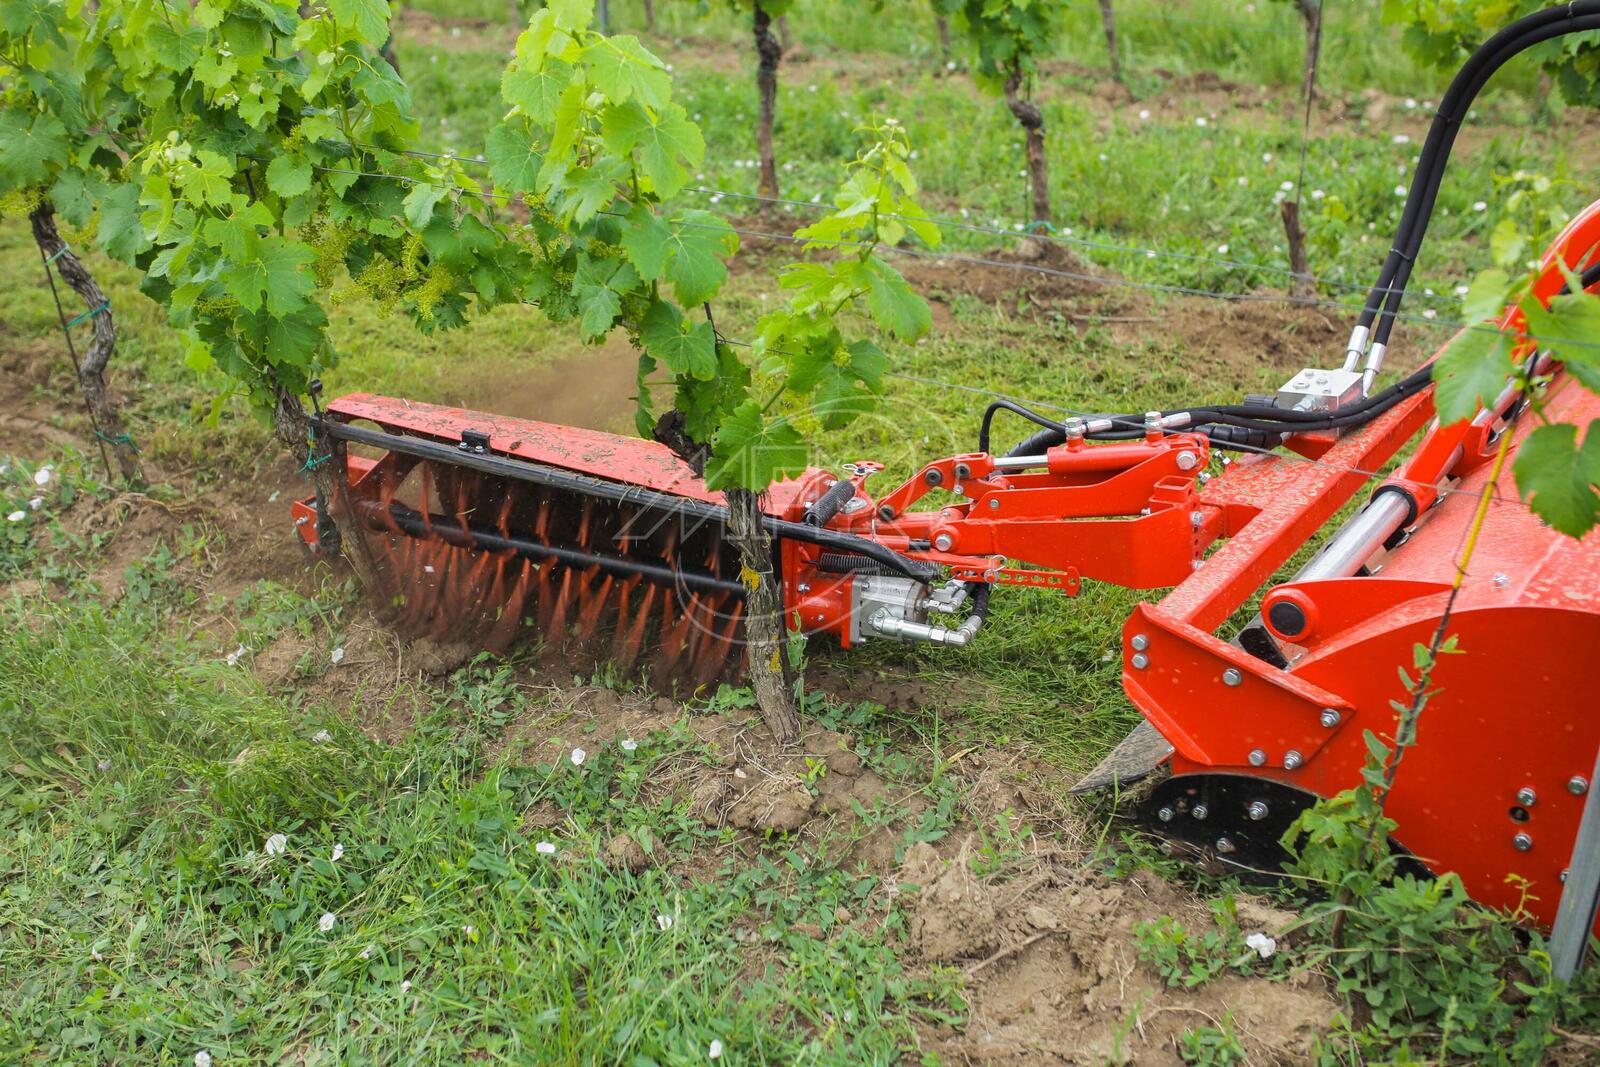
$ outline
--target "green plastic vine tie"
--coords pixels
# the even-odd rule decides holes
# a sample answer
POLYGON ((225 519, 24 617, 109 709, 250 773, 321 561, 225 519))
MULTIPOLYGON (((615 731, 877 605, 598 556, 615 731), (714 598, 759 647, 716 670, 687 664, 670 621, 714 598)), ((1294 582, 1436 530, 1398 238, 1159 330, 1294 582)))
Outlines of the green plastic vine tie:
POLYGON ((308 453, 306 461, 302 468, 302 473, 308 473, 314 470, 333 457, 330 452, 318 457, 314 456, 314 448, 308 448, 308 453))
POLYGON ((69 246, 64 244, 58 251, 46 258, 45 263, 48 265, 52 264, 63 255, 69 251, 69 246))
POLYGON ((83 322, 92 318, 108 310, 110 306, 109 301, 105 301, 99 306, 81 314, 67 323, 66 329, 70 330, 83 322))
POLYGON ((1043 232, 1052 235, 1056 234, 1057 230, 1048 220, 1035 220, 1025 227, 1025 232, 1030 234, 1043 232))
POLYGON ((107 435, 97 428, 93 431, 98 439, 114 446, 126 444, 137 454, 143 454, 141 450, 129 433, 125 432, 114 435, 107 435))

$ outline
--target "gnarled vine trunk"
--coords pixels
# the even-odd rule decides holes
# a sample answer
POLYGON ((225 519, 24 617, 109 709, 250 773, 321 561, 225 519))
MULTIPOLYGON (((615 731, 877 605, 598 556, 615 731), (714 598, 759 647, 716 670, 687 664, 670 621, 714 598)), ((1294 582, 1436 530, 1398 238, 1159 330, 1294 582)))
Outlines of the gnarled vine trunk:
POLYGON ((744 489, 726 490, 729 540, 738 548, 746 574, 755 576, 747 580, 744 622, 751 680, 763 719, 779 743, 787 744, 799 736, 799 718, 791 690, 786 683, 783 664, 784 627, 782 586, 773 568, 770 538, 763 525, 759 493, 744 489))
POLYGON ((29 215, 33 236, 47 263, 84 302, 91 334, 90 342, 80 358, 69 330, 66 340, 93 429, 102 445, 109 445, 119 471, 125 479, 137 483, 143 480, 138 452, 112 400, 105 381, 104 372, 115 350, 116 334, 113 313, 105 294, 84 264, 68 246, 59 233, 52 205, 44 200, 29 215))
POLYGON ((949 24, 948 17, 939 14, 936 18, 936 24, 939 42, 941 66, 946 66, 950 63, 951 48, 949 24))
MULTIPOLYGON (((774 570, 770 536, 763 526, 759 492, 741 489, 726 490, 728 540, 739 551, 744 570, 755 576, 748 588, 744 608, 744 629, 751 680, 763 720, 779 742, 787 744, 799 736, 799 716, 784 669, 785 624, 782 586, 774 570)), ((668 411, 659 418, 653 432, 654 439, 672 449, 698 476, 702 476, 709 449, 686 436, 682 412, 668 411)))
POLYGON ((1030 100, 1021 95, 1023 76, 1020 64, 1014 63, 1004 87, 1005 97, 1009 108, 1025 131, 1027 164, 1030 181, 1032 205, 1032 221, 1036 223, 1049 223, 1051 219, 1048 183, 1048 172, 1044 141, 1044 122, 1042 111, 1030 100))
POLYGON ((1119 83, 1123 82, 1123 75, 1118 44, 1113 0, 1099 0, 1099 4, 1104 32, 1106 40, 1112 77, 1119 83))
POLYGON ((653 34, 656 28, 654 3, 653 0, 643 0, 643 6, 645 18, 645 28, 647 33, 653 34))
POLYGON ((758 1, 753 8, 753 32, 759 60, 757 74, 759 109, 757 140, 759 163, 758 191, 763 195, 774 197, 779 193, 773 145, 773 130, 778 69, 784 47, 772 30, 772 18, 758 1))

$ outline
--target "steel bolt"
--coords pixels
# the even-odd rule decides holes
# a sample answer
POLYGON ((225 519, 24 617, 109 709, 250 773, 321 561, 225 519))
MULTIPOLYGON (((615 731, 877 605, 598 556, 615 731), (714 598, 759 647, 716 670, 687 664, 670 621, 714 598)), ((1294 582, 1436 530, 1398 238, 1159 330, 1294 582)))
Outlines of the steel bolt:
POLYGON ((1249 818, 1253 821, 1259 821, 1267 817, 1269 812, 1268 805, 1262 801, 1256 800, 1249 803, 1246 810, 1249 818))
POLYGON ((1503 572, 1496 572, 1491 577, 1491 581, 1496 588, 1504 588, 1509 584, 1510 576, 1503 572))
POLYGON ((1212 476, 1207 472, 1201 472, 1198 476, 1198 480, 1201 485, 1208 483, 1212 476))
POLYGON ((1146 634, 1137 634, 1132 637, 1130 643, 1132 648, 1136 651, 1143 651, 1147 649, 1149 645, 1149 640, 1146 634))
POLYGON ((1334 728, 1341 722, 1342 717, 1338 709, 1326 708, 1321 713, 1319 721, 1324 728, 1334 728))
POLYGON ((1162 822, 1170 822, 1173 818, 1175 813, 1170 806, 1164 806, 1158 810, 1157 815, 1158 819, 1162 822))
POLYGON ((1241 685, 1242 681, 1242 673, 1236 668, 1229 667, 1222 673, 1222 679, 1227 686, 1234 687, 1241 685))
POLYGON ((1224 836, 1217 839, 1215 846, 1215 851, 1220 854, 1228 854, 1235 851, 1235 847, 1229 838, 1224 836))
POLYGON ((1536 803, 1537 797, 1535 790, 1530 787, 1522 787, 1516 794, 1516 799, 1519 805, 1526 807, 1531 807, 1536 803))
POLYGON ((803 593, 809 593, 811 589, 810 585, 807 583, 801 582, 803 583, 798 583, 797 588, 798 592, 803 593))
POLYGON ((1569 872, 1567 869, 1563 869, 1559 875, 1559 879, 1563 884, 1567 881, 1569 872))
POLYGON ((1589 785, 1588 780, 1583 776, 1580 775, 1571 777, 1567 784, 1568 791, 1572 794, 1578 796, 1584 795, 1588 790, 1589 785))
POLYGON ((1204 519, 1204 515, 1202 511, 1196 510, 1190 513, 1191 528, 1198 529, 1202 526, 1204 519))
POLYGON ((949 551, 953 544, 953 540, 949 534, 941 533, 935 539, 934 544, 936 549, 942 552, 949 551))
POLYGON ((1520 832, 1513 836, 1512 844, 1516 850, 1525 852, 1530 850, 1533 845, 1533 840, 1530 834, 1520 832))
POLYGON ((1285 769, 1290 770, 1296 770, 1302 765, 1303 761, 1302 754, 1296 750, 1290 750, 1285 755, 1283 763, 1285 769))
POLYGON ((997 510, 1000 505, 998 498, 990 497, 988 505, 991 510, 997 510))
POLYGON ((1176 464, 1179 469, 1183 471, 1190 471, 1195 469, 1199 464, 1199 458, 1192 450, 1181 450, 1176 457, 1176 464))
POLYGON ((1266 763, 1267 755, 1263 749, 1258 748, 1250 751, 1247 758, 1249 763, 1253 766, 1262 766, 1266 763))
POLYGON ((1203 820, 1207 818, 1208 812, 1207 806, 1202 803, 1193 805, 1190 812, 1193 818, 1197 820, 1203 820))
POLYGON ((1143 653, 1135 653, 1130 660, 1132 666, 1136 669, 1143 670, 1148 666, 1149 662, 1148 656, 1143 653))

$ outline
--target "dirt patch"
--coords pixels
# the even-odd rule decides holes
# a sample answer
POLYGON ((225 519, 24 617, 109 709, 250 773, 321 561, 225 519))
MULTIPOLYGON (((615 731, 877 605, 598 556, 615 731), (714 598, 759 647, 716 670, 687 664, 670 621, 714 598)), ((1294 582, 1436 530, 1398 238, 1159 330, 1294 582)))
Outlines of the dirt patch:
POLYGON ((637 390, 638 354, 621 328, 609 333, 604 343, 531 370, 515 362, 477 370, 466 404, 504 416, 532 419, 559 425, 629 433, 637 390))
MULTIPOLYGON (((1210 915, 1172 887, 1145 873, 1117 883, 1061 865, 1047 865, 1035 876, 992 882, 973 875, 969 840, 947 857, 926 843, 910 848, 896 878, 907 896, 909 948, 924 965, 959 966, 966 976, 971 1015, 962 1032, 926 1027, 923 1043, 952 1063, 1019 1064, 1175 1064, 1183 1033, 1202 1026, 1231 1027, 1256 1063, 1307 1063, 1313 1042, 1338 1006, 1319 980, 1289 983, 1232 974, 1191 990, 1171 988, 1139 960, 1133 930, 1139 922, 1176 914, 1191 932, 1210 928, 1210 915)), ((1242 930, 1279 935, 1293 916, 1247 899, 1239 911, 1242 930)))
POLYGON ((1086 306, 1092 297, 1095 307, 1102 306, 1108 275, 1101 269, 1083 264, 1060 242, 1025 237, 1011 246, 969 255, 896 259, 896 266, 917 291, 930 294, 936 299, 954 294, 966 295, 987 304, 1031 302, 1036 305, 1086 306))

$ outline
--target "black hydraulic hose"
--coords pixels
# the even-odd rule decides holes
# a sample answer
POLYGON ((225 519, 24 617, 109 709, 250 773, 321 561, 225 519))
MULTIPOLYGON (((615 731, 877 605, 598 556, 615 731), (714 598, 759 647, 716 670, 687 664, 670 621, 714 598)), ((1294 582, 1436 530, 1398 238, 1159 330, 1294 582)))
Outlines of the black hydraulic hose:
POLYGON ((997 411, 1004 410, 1009 411, 1048 430, 1064 435, 1065 428, 1059 421, 1051 419, 1008 399, 1002 398, 994 401, 987 407, 980 423, 977 451, 981 453, 989 453, 992 422, 997 411))
POLYGON ((1571 33, 1600 30, 1600 0, 1578 0, 1523 17, 1490 38, 1465 63, 1442 98, 1421 153, 1393 245, 1374 288, 1370 292, 1358 324, 1371 329, 1370 343, 1386 345, 1432 214, 1445 166, 1459 130, 1474 100, 1488 79, 1511 58, 1542 42, 1571 33))

